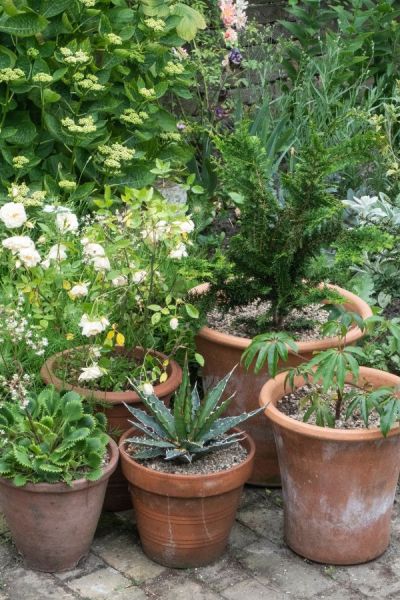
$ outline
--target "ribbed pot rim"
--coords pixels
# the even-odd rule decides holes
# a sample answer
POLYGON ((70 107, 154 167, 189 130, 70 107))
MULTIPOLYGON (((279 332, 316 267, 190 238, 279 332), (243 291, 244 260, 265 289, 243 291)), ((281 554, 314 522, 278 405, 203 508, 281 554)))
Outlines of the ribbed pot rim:
POLYGON ((119 457, 119 450, 115 441, 110 438, 108 446, 110 451, 110 460, 103 470, 103 475, 97 481, 89 481, 83 478, 75 480, 69 485, 63 482, 55 483, 29 483, 20 487, 14 485, 11 480, 0 477, 0 485, 12 488, 23 492, 57 494, 71 493, 97 486, 109 478, 116 469, 119 457))
MULTIPOLYGON (((73 385, 63 381, 55 375, 54 370, 55 363, 60 356, 66 355, 73 350, 65 350, 54 355, 48 358, 41 368, 40 375, 45 383, 54 385, 57 390, 66 390, 73 391, 87 398, 93 398, 98 401, 113 405, 123 403, 132 404, 140 401, 138 394, 133 390, 118 392, 97 390, 73 385)), ((168 379, 164 382, 159 384, 154 387, 156 395, 161 398, 168 396, 174 392, 180 384, 182 379, 182 369, 176 361, 170 360, 170 371, 168 379)), ((167 356, 157 351, 150 351, 156 356, 165 360, 167 356)), ((143 351, 139 347, 134 350, 143 351)))
MULTIPOLYGON (((323 427, 298 421, 286 415, 276 407, 277 401, 289 392, 288 388, 285 389, 285 382, 288 372, 282 372, 275 378, 268 381, 261 390, 259 398, 260 407, 267 406, 264 411, 267 418, 280 427, 288 431, 300 434, 305 437, 316 438, 327 441, 343 441, 351 443, 357 443, 366 441, 385 440, 379 427, 363 428, 348 430, 323 427)), ((360 388, 367 382, 375 388, 383 386, 400 386, 400 377, 380 370, 366 367, 360 367, 359 378, 357 384, 360 388)), ((296 389, 305 383, 304 378, 300 376, 294 379, 296 389)), ((400 425, 390 431, 387 437, 392 437, 400 434, 400 425)), ((346 382, 352 383, 351 375, 346 376, 346 382)))
MULTIPOLYGON (((132 427, 123 434, 119 442, 119 448, 121 460, 128 463, 141 473, 149 475, 171 485, 178 479, 187 482, 198 482, 206 480, 210 482, 218 482, 222 476, 233 474, 246 468, 249 463, 253 460, 256 451, 255 444, 251 437, 244 431, 240 431, 244 437, 241 443, 245 446, 248 451, 247 458, 240 463, 228 469, 219 471, 215 473, 203 474, 180 474, 162 472, 151 469, 134 460, 126 451, 124 445, 126 439, 134 434, 136 428, 132 427)), ((231 431, 239 431, 239 429, 235 428, 231 431)))
MULTIPOLYGON (((251 338, 246 338, 224 333, 205 325, 198 333, 198 337, 222 346, 226 346, 235 348, 239 350, 245 350, 251 343, 251 338)), ((325 284, 325 285, 345 298, 346 304, 354 306, 353 310, 359 314, 364 320, 373 314, 371 309, 367 303, 355 294, 338 286, 331 284, 325 284)), ((298 354, 310 353, 335 347, 339 344, 339 338, 335 336, 316 340, 300 341, 296 342, 298 347, 298 354)), ((363 337, 363 332, 357 327, 353 327, 345 339, 345 344, 350 346, 363 337)), ((207 292, 210 284, 204 283, 197 286, 191 290, 192 294, 199 296, 207 292)), ((293 350, 289 349, 289 354, 293 354, 293 350)))

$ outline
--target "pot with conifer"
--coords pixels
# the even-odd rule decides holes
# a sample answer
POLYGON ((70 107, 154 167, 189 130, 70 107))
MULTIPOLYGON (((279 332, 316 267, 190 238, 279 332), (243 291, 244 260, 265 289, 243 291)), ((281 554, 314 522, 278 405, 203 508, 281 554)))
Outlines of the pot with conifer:
MULTIPOLYGON (((211 282, 197 287, 194 291, 206 315, 206 324, 197 335, 197 348, 204 358, 203 378, 206 389, 214 384, 237 363, 255 335, 264 331, 271 331, 271 337, 295 331, 299 352, 287 347, 280 357, 280 365, 289 367, 311 358, 314 352, 338 346, 337 336, 324 337, 318 323, 327 317, 322 305, 336 304, 365 318, 372 314, 369 306, 361 298, 339 287, 321 283, 330 272, 320 261, 321 250, 332 245, 342 232, 343 201, 332 191, 331 175, 348 162, 361 161, 367 154, 367 142, 361 135, 329 148, 318 133, 311 133, 307 144, 293 155, 294 168, 283 174, 272 172, 270 160, 259 138, 251 135, 243 127, 216 141, 220 156, 217 166, 223 188, 241 211, 236 232, 229 240, 223 252, 217 253, 211 282), (279 194, 275 188, 279 179, 279 194)), ((280 481, 276 449, 270 424, 261 415, 244 426, 256 442, 255 466, 248 482, 261 485, 277 485, 280 481)), ((234 414, 254 409, 259 392, 268 374, 264 371, 257 374, 240 366, 232 377, 228 391, 236 389, 237 395, 228 412, 234 414)), ((345 344, 353 344, 363 336, 361 330, 355 325, 348 333, 345 344)))
POLYGON ((102 413, 94 413, 90 405, 74 392, 68 392, 61 396, 53 387, 47 387, 38 394, 7 401, 0 404, 0 503, 14 542, 24 561, 27 568, 48 572, 58 572, 72 569, 88 554, 101 512, 108 481, 118 464, 118 447, 106 433, 106 419, 102 413))
POLYGON ((182 384, 175 396, 173 412, 154 395, 140 395, 148 413, 131 406, 128 407, 134 418, 133 427, 123 435, 120 441, 121 458, 124 475, 128 479, 140 537, 144 551, 153 560, 168 567, 179 568, 199 567, 212 562, 220 556, 226 547, 244 484, 251 473, 255 450, 254 443, 249 436, 235 428, 258 412, 232 417, 220 418, 232 398, 220 401, 231 374, 226 376, 201 400, 196 386, 191 392, 187 367, 184 371, 182 384))
MULTIPOLYGON (((260 406, 266 406, 265 415, 272 425, 277 445, 284 500, 284 537, 290 548, 305 558, 322 563, 343 565, 367 562, 381 555, 389 545, 392 509, 400 470, 400 378, 387 372, 358 365, 365 357, 361 348, 343 346, 348 324, 342 322, 330 324, 331 329, 336 331, 341 341, 339 347, 317 353, 311 361, 291 370, 277 374, 277 365, 272 365, 271 375, 277 375, 261 388, 260 406)), ((388 330, 391 344, 399 351, 400 347, 400 325, 395 322, 388 322, 378 316, 365 321, 365 328, 370 333, 373 329, 381 340, 388 330)), ((270 343, 266 342, 262 351, 268 350, 270 343)), ((257 350, 259 358, 262 350, 259 344, 257 350)))

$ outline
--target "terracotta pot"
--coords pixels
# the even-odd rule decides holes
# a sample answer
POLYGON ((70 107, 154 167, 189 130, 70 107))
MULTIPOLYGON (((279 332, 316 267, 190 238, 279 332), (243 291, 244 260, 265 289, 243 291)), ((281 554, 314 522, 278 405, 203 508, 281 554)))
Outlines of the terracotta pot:
MULTIPOLYGON (((49 358, 41 368, 40 375, 45 383, 54 385, 57 390, 73 390, 84 397, 96 400, 101 404, 100 410, 105 413, 108 421, 108 431, 117 442, 122 433, 132 426, 128 421, 132 416, 124 404, 132 404, 139 408, 146 410, 137 393, 132 390, 117 392, 111 392, 75 386, 63 381, 56 376, 54 371, 56 362, 61 356, 67 354, 71 351, 64 351, 49 358)), ((113 512, 131 509, 131 503, 126 481, 122 473, 120 463, 117 468, 109 483, 104 504, 104 509, 113 512)), ((171 360, 168 369, 168 378, 166 382, 155 386, 155 394, 168 405, 172 395, 180 385, 182 378, 182 371, 180 367, 175 361, 171 360)), ((139 357, 143 356, 143 350, 138 348, 130 352, 139 357)), ((167 359, 167 355, 154 351, 154 355, 163 360, 167 359)))
POLYGON ((160 564, 174 568, 200 567, 213 562, 223 553, 233 524, 244 484, 251 471, 256 447, 249 436, 242 442, 248 453, 247 458, 240 464, 228 470, 206 475, 186 475, 158 472, 142 465, 132 459, 126 451, 124 445, 125 439, 134 435, 135 430, 131 429, 122 436, 120 442, 120 450, 123 473, 130 483, 130 490, 140 536, 143 548, 148 557, 160 564))
MULTIPOLYGON (((196 339, 197 350, 205 358, 205 365, 202 371, 205 390, 211 388, 236 365, 238 365, 227 387, 225 398, 236 391, 236 395, 227 412, 228 415, 234 415, 253 410, 258 406, 257 400, 262 386, 269 377, 265 370, 256 375, 251 367, 248 371, 240 365, 242 353, 251 344, 251 339, 226 334, 208 327, 202 327, 196 339)), ((275 443, 271 426, 261 414, 243 424, 243 429, 250 434, 256 445, 256 454, 253 471, 250 476, 248 483, 257 485, 280 486, 280 476, 275 443)), ((299 353, 304 359, 290 352, 287 364, 280 363, 280 368, 291 367, 311 358, 314 352, 337 346, 338 338, 333 337, 320 340, 298 342, 299 353)), ((373 315, 370 307, 356 295, 336 286, 329 287, 345 298, 344 307, 359 314, 363 319, 373 315)), ((354 328, 347 337, 346 341, 347 345, 353 344, 364 336, 359 328, 354 328)), ((204 284, 191 291, 199 295, 207 291, 208 284, 204 284)))
MULTIPOLYGON (((378 428, 345 430, 324 428, 297 421, 285 415, 276 408, 277 401, 286 394, 284 372, 261 388, 260 405, 270 402, 264 413, 272 424, 277 446, 281 472, 284 503, 284 532, 286 543, 300 555, 317 562, 341 565, 364 563, 382 554, 389 544, 391 515, 400 467, 400 427, 394 428, 385 439, 378 428)), ((385 372, 368 368, 360 368, 359 387, 368 384, 375 388, 383 386, 400 386, 400 378, 385 372)), ((300 377, 295 379, 295 387, 303 385, 304 379, 300 377)))
POLYGON ((101 512, 108 480, 116 468, 119 454, 117 444, 110 439, 109 449, 110 455, 109 463, 104 469, 103 476, 98 481, 92 482, 82 479, 74 481, 70 486, 64 483, 53 483, 28 484, 22 487, 15 487, 10 480, 0 478, 0 502, 15 545, 23 557, 27 568, 48 572, 58 572, 72 569, 88 554, 101 512))

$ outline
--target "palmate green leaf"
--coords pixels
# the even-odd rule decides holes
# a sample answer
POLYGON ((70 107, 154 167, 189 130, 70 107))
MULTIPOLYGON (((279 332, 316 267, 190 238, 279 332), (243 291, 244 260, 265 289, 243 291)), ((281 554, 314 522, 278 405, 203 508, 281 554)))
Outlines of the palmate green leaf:
POLYGON ((268 367, 268 371, 271 377, 275 377, 278 371, 278 365, 280 360, 286 362, 288 358, 288 353, 290 348, 294 353, 298 352, 298 347, 293 338, 287 334, 282 332, 274 332, 259 335, 255 337, 250 345, 244 352, 241 359, 248 370, 257 356, 254 371, 257 375, 267 362, 268 367))
POLYGON ((384 437, 386 437, 395 423, 395 422, 399 420, 400 412, 400 402, 399 398, 395 397, 390 397, 385 403, 380 416, 380 428, 382 433, 384 437))
POLYGON ((36 35, 44 31, 48 24, 48 20, 43 16, 28 12, 26 13, 20 13, 6 18, 2 17, 0 20, 0 31, 18 37, 28 37, 36 35))
POLYGON ((188 42, 194 39, 199 29, 201 30, 206 28, 206 21, 200 12, 185 4, 179 2, 173 5, 172 10, 172 14, 181 17, 180 21, 176 27, 176 30, 179 36, 184 40, 188 42))

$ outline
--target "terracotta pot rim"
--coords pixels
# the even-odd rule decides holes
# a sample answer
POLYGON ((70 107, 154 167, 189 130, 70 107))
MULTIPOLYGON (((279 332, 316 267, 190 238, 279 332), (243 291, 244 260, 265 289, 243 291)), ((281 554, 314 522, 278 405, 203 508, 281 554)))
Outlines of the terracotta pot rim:
MULTIPOLYGON (((218 344, 244 350, 251 344, 251 338, 246 338, 224 333, 210 327, 206 326, 199 331, 198 336, 218 344)), ((336 285, 330 284, 324 284, 345 298, 346 304, 354 306, 354 310, 364 319, 368 318, 373 314, 369 305, 357 295, 336 285)), ((325 350, 337 346, 339 341, 338 337, 330 337, 317 340, 301 341, 297 342, 298 350, 299 354, 325 350)), ((358 327, 354 327, 346 337, 345 341, 347 345, 351 345, 363 337, 363 333, 358 327)), ((209 283, 203 283, 192 289, 191 294, 200 295, 206 292, 209 288, 209 283)), ((293 351, 289 349, 289 353, 293 355, 293 351)))
POLYGON ((56 494, 76 492, 85 489, 97 486, 110 477, 115 470, 116 469, 119 457, 119 450, 115 441, 109 437, 109 442, 108 447, 110 451, 110 460, 103 470, 103 475, 97 481, 89 481, 83 478, 75 480, 69 485, 63 482, 55 483, 29 483, 20 487, 14 485, 11 480, 0 477, 0 484, 9 487, 20 490, 24 492, 37 493, 52 493, 56 494))
MULTIPOLYGON (((276 378, 269 380, 263 387, 260 394, 259 401, 261 408, 269 401, 269 405, 265 409, 265 416, 275 424, 282 428, 302 435, 306 437, 315 438, 327 441, 344 441, 348 443, 352 442, 357 443, 372 440, 385 439, 378 427, 363 428, 348 430, 323 427, 298 421, 286 415, 276 407, 277 400, 287 393, 284 387, 287 371, 279 374, 276 378), (276 398, 270 398, 277 393, 276 398)), ((360 375, 359 384, 366 381, 372 382, 376 375, 383 379, 387 379, 385 385, 400 385, 400 377, 380 370, 366 367, 360 367, 360 375)), ((387 437, 392 437, 400 434, 400 426, 392 428, 387 437)), ((305 383, 304 377, 295 377, 295 388, 299 387, 305 383)), ((351 382, 351 374, 345 380, 351 382)), ((380 386, 373 385, 375 388, 380 386)))
MULTIPOLYGON (((53 368, 55 363, 59 357, 70 353, 74 349, 70 349, 54 354, 47 359, 41 368, 40 373, 43 380, 48 384, 53 384, 57 389, 62 390, 74 391, 79 394, 87 398, 92 398, 101 402, 114 405, 123 403, 132 404, 139 401, 139 397, 137 393, 131 390, 118 392, 98 390, 76 386, 62 380, 55 375, 53 368)), ((181 380, 182 372, 181 368, 177 362, 171 359, 170 362, 170 374, 166 381, 155 386, 155 392, 158 397, 164 397, 173 393, 177 388, 181 380)), ((151 353, 161 358, 167 358, 166 355, 152 349, 151 353)))
POLYGON ((220 480, 222 475, 234 473, 243 469, 253 460, 255 453, 255 443, 249 434, 244 431, 234 428, 234 430, 239 431, 245 436, 242 442, 246 442, 249 447, 247 457, 240 463, 228 469, 219 471, 215 473, 190 475, 169 473, 154 470, 147 467, 134 460, 127 452, 124 447, 125 440, 134 433, 135 429, 133 426, 121 436, 119 443, 119 448, 121 460, 127 462, 142 474, 149 474, 156 477, 164 482, 168 482, 172 484, 175 480, 179 479, 189 483, 192 482, 197 482, 205 480, 212 482, 220 480))

